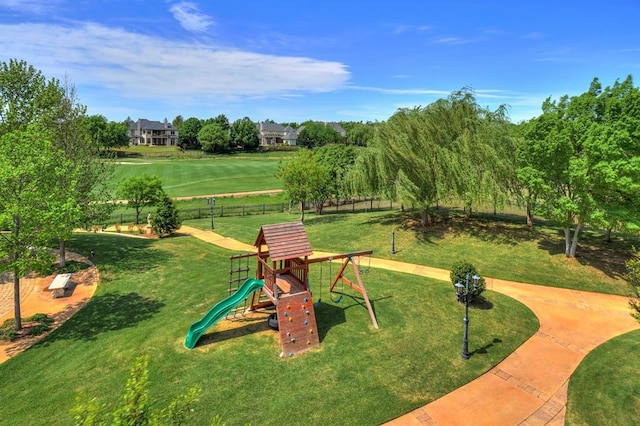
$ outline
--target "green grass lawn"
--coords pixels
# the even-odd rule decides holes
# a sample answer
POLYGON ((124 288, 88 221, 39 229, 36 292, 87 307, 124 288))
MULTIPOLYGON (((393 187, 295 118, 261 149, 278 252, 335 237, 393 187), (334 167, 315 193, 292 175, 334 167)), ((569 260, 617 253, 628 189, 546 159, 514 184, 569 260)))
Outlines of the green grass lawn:
POLYGON ((325 269, 321 283, 318 266, 312 271, 311 284, 317 296, 323 295, 321 305, 316 309, 321 348, 291 359, 282 359, 277 335, 261 319, 258 323, 243 319, 216 325, 205 338, 206 344, 189 351, 182 346, 188 327, 228 292, 229 252, 188 237, 177 237, 160 240, 131 239, 101 234, 76 234, 68 249, 86 254, 92 249, 103 279, 95 296, 83 309, 40 343, 0 366, 0 400, 4 401, 0 425, 31 424, 72 424, 70 411, 77 396, 85 400, 95 397, 113 405, 121 395, 131 364, 137 355, 149 354, 151 397, 164 403, 195 384, 204 390, 189 424, 207 424, 217 413, 229 424, 379 424, 433 400, 480 375, 509 354, 538 329, 538 321, 528 309, 511 298, 487 291, 487 309, 473 309, 470 314, 470 360, 464 361, 460 358, 463 308, 456 303, 451 284, 371 268, 364 278, 381 329, 375 331, 361 300, 351 293, 339 304, 333 303, 326 292, 330 281, 325 269))
POLYGON ((233 156, 226 156, 198 159, 156 159, 152 158, 134 159, 123 159, 118 161, 113 178, 114 184, 130 176, 146 173, 158 175, 163 183, 163 187, 170 197, 203 195, 221 193, 274 189, 279 189, 282 183, 274 177, 278 163, 282 157, 276 156, 265 156, 251 155, 240 158, 233 156))
POLYGON ((637 425, 640 418, 640 380, 638 380, 638 371, 640 371, 640 329, 623 335, 606 342, 587 355, 573 375, 569 384, 569 400, 567 408, 566 425, 637 425))
MULTIPOLYGON (((533 232, 522 223, 505 216, 479 215, 467 220, 457 211, 448 211, 432 226, 424 229, 418 225, 416 213, 388 212, 305 215, 305 229, 315 250, 343 252, 374 249, 374 256, 447 269, 457 260, 468 260, 476 266, 481 275, 521 282, 628 296, 633 294, 631 287, 621 278, 624 271, 624 261, 631 253, 632 244, 638 244, 636 236, 605 243, 599 233, 584 231, 575 260, 564 257, 564 241, 559 229, 540 222, 533 232), (396 255, 391 255, 391 232, 395 232, 396 255)), ((216 218, 216 231, 252 245, 261 225, 266 224, 299 220, 299 213, 216 218)), ((186 222, 191 225, 208 229, 209 223, 207 219, 186 222)))

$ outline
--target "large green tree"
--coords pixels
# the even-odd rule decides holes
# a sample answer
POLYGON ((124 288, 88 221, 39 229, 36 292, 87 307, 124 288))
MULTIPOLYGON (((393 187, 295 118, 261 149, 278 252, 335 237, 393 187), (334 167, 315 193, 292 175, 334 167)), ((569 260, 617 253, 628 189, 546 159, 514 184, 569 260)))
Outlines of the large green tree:
POLYGON ((135 223, 139 224, 139 217, 140 213, 143 208, 155 205, 162 200, 165 194, 162 187, 162 183, 160 179, 157 175, 151 175, 143 172, 143 174, 132 176, 121 181, 118 187, 117 195, 119 199, 126 201, 126 207, 135 209, 135 223))
MULTIPOLYGON (((107 216, 114 206, 107 202, 112 199, 112 192, 108 183, 112 170, 112 165, 106 155, 99 155, 104 142, 96 139, 88 130, 86 111, 86 107, 78 102, 75 87, 66 77, 60 88, 61 98, 59 105, 52 110, 53 122, 48 125, 53 138, 54 147, 59 150, 62 156, 59 160, 65 160, 67 165, 65 173, 61 175, 56 183, 57 189, 74 197, 74 204, 68 206, 76 208, 79 214, 61 214, 58 222, 60 226, 59 231, 60 266, 65 266, 66 258, 65 241, 70 237, 73 230, 78 227, 100 222, 107 216)), ((124 125, 119 123, 121 139, 123 135, 127 139, 123 129, 124 125)), ((108 123, 106 129, 110 128, 108 123)))
POLYGON ((348 182, 349 176, 349 172, 354 166, 358 152, 356 147, 342 144, 330 144, 313 150, 314 159, 321 165, 329 171, 330 178, 329 182, 329 195, 339 198, 344 198, 351 195, 351 187, 348 182))
POLYGON ((122 122, 112 122, 102 115, 98 114, 86 117, 87 140, 91 141, 92 139, 100 148, 107 149, 119 147, 126 147, 129 143, 129 138, 128 133, 129 129, 126 123, 122 122))
POLYGON ((308 148, 311 148, 323 146, 327 144, 338 143, 343 142, 343 137, 333 128, 325 123, 309 121, 304 123, 303 124, 303 128, 298 134, 298 145, 304 146, 308 148))
POLYGON ((225 129, 218 123, 211 123, 205 125, 198 133, 198 141, 201 146, 203 151, 214 153, 218 153, 226 151, 229 149, 231 140, 229 131, 225 129))
POLYGON ((304 222, 304 208, 307 201, 313 201, 318 214, 322 213, 322 207, 331 193, 331 175, 329 169, 318 162, 311 151, 307 150, 300 150, 294 158, 285 163, 280 163, 276 173, 276 177, 282 180, 284 189, 286 190, 292 203, 299 203, 300 207, 300 220, 304 222))
POLYGON ((186 147, 191 148, 199 148, 198 138, 198 134, 202 127, 203 126, 201 120, 195 117, 190 117, 183 122, 182 126, 179 127, 179 132, 180 144, 186 147))
POLYGON ((259 145, 258 130, 255 124, 250 118, 244 116, 244 118, 236 120, 231 127, 231 141, 233 145, 240 147, 244 150, 253 150, 257 149, 259 145))
POLYGON ((431 220, 431 209, 440 201, 458 201, 463 203, 469 213, 474 205, 494 201, 508 190, 505 182, 510 181, 509 175, 515 172, 515 161, 513 141, 507 128, 508 122, 503 106, 494 111, 479 107, 472 92, 464 90, 452 93, 447 99, 441 99, 425 107, 406 108, 398 110, 387 122, 377 128, 373 141, 358 161, 359 178, 352 178, 353 182, 375 193, 381 193, 422 209, 422 223, 427 226, 431 220))
POLYGON ((555 221, 562 226, 565 238, 565 256, 575 257, 581 230, 587 224, 607 228, 628 220, 637 220, 637 210, 640 191, 640 96, 630 76, 625 80, 603 90, 598 78, 593 80, 588 91, 578 96, 563 96, 557 102, 548 98, 542 105, 543 114, 524 125, 525 146, 521 150, 526 154, 520 168, 525 168, 534 179, 539 193, 536 211, 543 216, 555 221))
POLYGON ((25 130, 14 130, 0 136, 0 227, 3 231, 0 235, 0 270, 13 272, 15 327, 17 331, 22 328, 20 302, 20 279, 31 271, 42 272, 51 266, 52 258, 50 250, 51 242, 65 232, 70 216, 77 217, 79 213, 73 190, 56 184, 67 178, 66 174, 71 168, 63 154, 55 148, 47 131, 32 125, 25 130))
POLYGON ((4 266, 17 273, 14 277, 14 295, 16 302, 17 324, 20 325, 19 312, 19 279, 28 269, 31 264, 15 251, 27 246, 42 250, 48 249, 54 239, 60 241, 60 262, 64 266, 65 258, 64 242, 89 211, 96 209, 96 181, 106 181, 105 175, 100 173, 104 164, 93 156, 94 152, 89 146, 84 129, 85 108, 76 102, 74 87, 65 79, 64 85, 55 79, 48 80, 37 70, 23 61, 0 62, 0 136, 3 140, 2 148, 4 157, 2 190, 8 191, 4 198, 0 213, 5 219, 2 229, 14 237, 3 250, 10 262, 4 266), (44 193, 36 193, 34 181, 44 193), (37 216, 31 213, 32 209, 41 213, 37 216), (20 148, 12 148, 16 144, 23 144, 20 148), (40 175, 36 176, 34 170, 40 170, 40 175), (16 169, 11 171, 4 168, 16 169))

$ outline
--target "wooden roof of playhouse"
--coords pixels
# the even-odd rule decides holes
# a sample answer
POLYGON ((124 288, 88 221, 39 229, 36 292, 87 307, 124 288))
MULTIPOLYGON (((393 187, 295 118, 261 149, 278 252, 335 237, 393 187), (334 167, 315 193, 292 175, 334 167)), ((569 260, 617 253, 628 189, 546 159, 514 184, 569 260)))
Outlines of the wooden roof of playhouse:
POLYGON ((274 261, 305 257, 314 254, 312 250, 305 231, 302 222, 285 223, 268 225, 263 225, 260 230, 254 246, 260 249, 261 245, 266 245, 268 249, 270 258, 274 261))

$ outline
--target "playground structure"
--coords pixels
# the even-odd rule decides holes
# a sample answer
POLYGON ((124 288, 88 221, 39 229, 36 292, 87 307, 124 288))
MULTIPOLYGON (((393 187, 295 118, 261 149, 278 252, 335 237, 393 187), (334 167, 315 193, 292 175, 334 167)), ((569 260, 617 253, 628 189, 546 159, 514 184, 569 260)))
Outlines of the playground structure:
POLYGON ((282 350, 281 356, 292 356, 306 351, 319 345, 319 341, 313 299, 309 286, 309 264, 338 260, 342 260, 342 264, 330 285, 328 292, 332 292, 339 282, 348 286, 362 295, 374 327, 378 328, 377 320, 363 283, 356 259, 373 254, 371 250, 333 255, 324 257, 310 258, 313 253, 301 221, 286 223, 262 226, 255 241, 256 252, 231 256, 230 285, 229 291, 231 295, 213 306, 202 319, 192 324, 185 342, 186 347, 193 348, 202 334, 223 317, 241 312, 275 307, 277 318, 277 324, 282 350), (256 257, 256 278, 249 278, 249 259, 256 257), (351 263, 355 278, 355 283, 343 275, 351 263), (244 284, 234 288, 240 281, 244 284), (249 307, 245 306, 250 296, 249 307), (238 306, 244 302, 243 308, 238 306), (236 261, 237 268, 233 269, 236 261))

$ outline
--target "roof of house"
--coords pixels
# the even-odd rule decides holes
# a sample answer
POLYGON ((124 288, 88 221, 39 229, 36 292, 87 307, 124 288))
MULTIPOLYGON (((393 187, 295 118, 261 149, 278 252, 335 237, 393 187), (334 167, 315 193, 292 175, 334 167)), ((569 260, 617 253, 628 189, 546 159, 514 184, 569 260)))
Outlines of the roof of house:
POLYGON ((308 256, 313 253, 305 231, 302 222, 292 222, 286 223, 267 225, 262 226, 256 239, 254 246, 259 247, 265 243, 272 261, 284 260, 308 256))
POLYGON ((165 123, 160 121, 156 121, 144 119, 138 119, 138 121, 130 123, 130 129, 138 129, 138 122, 140 125, 140 130, 160 130, 171 129, 173 128, 172 124, 167 122, 165 128, 165 123))
POLYGON ((257 127, 259 131, 266 132, 284 132, 285 128, 281 125, 277 123, 265 122, 261 122, 256 124, 257 127))

